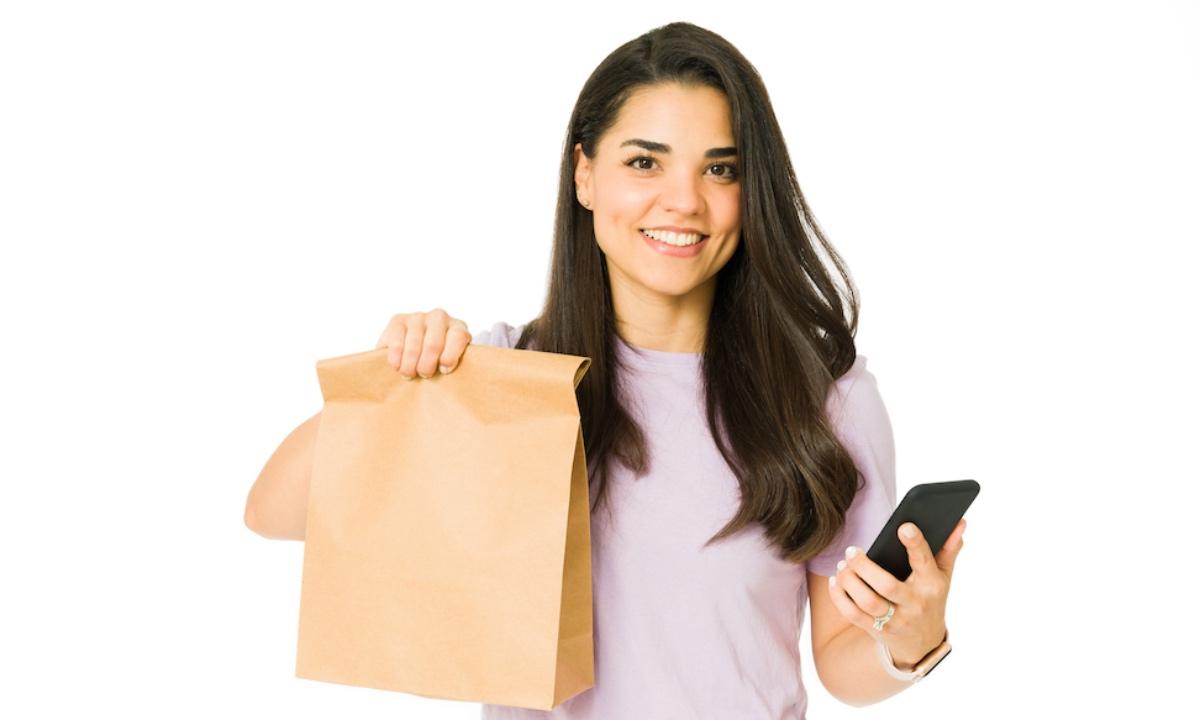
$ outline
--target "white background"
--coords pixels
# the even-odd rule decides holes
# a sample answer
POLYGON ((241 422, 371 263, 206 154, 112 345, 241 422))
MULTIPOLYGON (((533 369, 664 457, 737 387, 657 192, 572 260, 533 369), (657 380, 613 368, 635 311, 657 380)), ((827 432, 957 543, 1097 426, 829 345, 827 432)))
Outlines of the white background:
POLYGON ((946 615, 956 650, 926 682, 868 709, 841 705, 822 688, 811 665, 808 628, 801 644, 812 719, 1173 714, 1189 700, 1198 601, 1189 521, 1197 499, 1196 213, 1200 196, 1200 10, 1186 2, 629 3, 451 6, 435 12, 394 3, 232 2, 39 2, 0 5, 0 289, 4 331, 0 527, 0 716, 77 718, 111 710, 124 717, 477 718, 477 705, 293 678, 303 544, 262 539, 242 525, 245 495, 278 442, 321 406, 316 360, 371 349, 391 314, 444 307, 475 330, 534 317, 545 289, 561 142, 581 83, 606 54, 644 30, 685 19, 724 35, 764 76, 804 192, 862 291, 859 351, 869 358, 895 427, 900 496, 915 483, 970 478, 980 481, 946 615))

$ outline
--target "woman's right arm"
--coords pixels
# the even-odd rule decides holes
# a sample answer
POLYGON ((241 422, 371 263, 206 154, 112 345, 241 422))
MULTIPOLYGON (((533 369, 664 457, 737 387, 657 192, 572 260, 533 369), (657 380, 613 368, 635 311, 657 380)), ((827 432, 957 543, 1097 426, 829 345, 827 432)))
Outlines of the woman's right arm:
MULTIPOLYGON (((320 410, 289 434, 271 456, 250 491, 244 514, 245 525, 261 536, 274 539, 304 540, 313 455, 321 415, 320 410)), ((453 372, 473 337, 465 322, 451 316, 439 307, 431 311, 393 315, 376 344, 376 348, 388 347, 387 363, 407 379, 429 378, 439 371, 453 372)))
POLYGON ((292 431, 273 453, 260 473, 247 498, 244 518, 246 526, 261 536, 274 539, 304 540, 309 489, 312 469, 312 458, 321 415, 319 411, 292 431))

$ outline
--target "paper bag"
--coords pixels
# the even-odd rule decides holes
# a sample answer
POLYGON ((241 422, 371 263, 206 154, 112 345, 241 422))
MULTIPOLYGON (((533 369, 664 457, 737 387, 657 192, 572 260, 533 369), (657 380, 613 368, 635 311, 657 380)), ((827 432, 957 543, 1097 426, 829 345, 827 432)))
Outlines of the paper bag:
POLYGON ((575 389, 592 362, 588 357, 471 344, 452 373, 407 381, 387 363, 387 348, 321 360, 316 365, 324 402, 314 454, 303 561, 296 673, 301 678, 409 693, 428 697, 547 710, 594 685, 590 525, 587 467, 575 389))

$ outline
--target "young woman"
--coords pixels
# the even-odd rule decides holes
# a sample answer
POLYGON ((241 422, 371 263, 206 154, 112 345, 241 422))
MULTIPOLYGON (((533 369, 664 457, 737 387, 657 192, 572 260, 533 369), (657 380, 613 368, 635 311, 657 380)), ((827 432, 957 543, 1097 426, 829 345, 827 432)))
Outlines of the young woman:
MULTIPOLYGON (((517 327, 502 321, 475 335, 443 310, 393 316, 376 346, 390 348, 389 362, 409 379, 453 371, 469 342, 587 356, 593 363, 576 390, 588 458, 592 508, 595 686, 548 712, 484 705, 483 718, 804 718, 808 699, 801 680, 799 642, 805 602, 811 605, 812 652, 818 676, 832 695, 853 706, 874 703, 907 688, 948 651, 945 608, 954 562, 964 543, 962 521, 936 557, 912 523, 900 528, 914 572, 902 583, 863 554, 896 505, 894 446, 889 420, 874 377, 856 351, 857 297, 841 259, 819 230, 798 186, 766 89, 752 65, 722 37, 689 23, 672 23, 644 34, 611 53, 586 81, 571 117, 562 162, 550 284, 541 315, 517 327), (847 291, 845 304, 817 249, 829 255, 847 291)), ((247 523, 265 536, 302 538, 308 464, 319 413, 293 432, 268 463, 247 504, 247 523)))

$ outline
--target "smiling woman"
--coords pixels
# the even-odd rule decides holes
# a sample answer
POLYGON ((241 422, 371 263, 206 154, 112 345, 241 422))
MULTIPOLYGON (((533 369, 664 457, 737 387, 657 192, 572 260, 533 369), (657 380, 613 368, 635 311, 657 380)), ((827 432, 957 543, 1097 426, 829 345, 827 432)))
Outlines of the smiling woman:
MULTIPOLYGON (((680 21, 653 30, 613 50, 586 80, 570 118, 561 166, 550 283, 540 315, 517 326, 501 321, 472 339, 477 343, 586 356, 593 362, 576 390, 589 467, 596 684, 547 713, 485 704, 483 718, 804 718, 808 700, 801 679, 798 643, 807 599, 812 599, 813 653, 824 686, 854 705, 877 701, 906 687, 876 656, 877 638, 904 664, 923 658, 927 639, 940 640, 941 606, 906 587, 885 600, 851 574, 872 571, 863 556, 839 566, 846 546, 868 547, 896 505, 892 428, 874 377, 856 350, 857 297, 847 270, 819 229, 796 181, 762 78, 740 52, 716 33, 680 21), (873 638, 863 608, 877 608, 891 607, 888 630, 873 638)), ((946 586, 927 573, 930 588, 946 586)))

